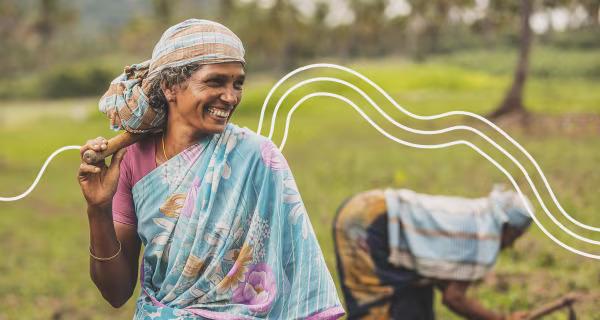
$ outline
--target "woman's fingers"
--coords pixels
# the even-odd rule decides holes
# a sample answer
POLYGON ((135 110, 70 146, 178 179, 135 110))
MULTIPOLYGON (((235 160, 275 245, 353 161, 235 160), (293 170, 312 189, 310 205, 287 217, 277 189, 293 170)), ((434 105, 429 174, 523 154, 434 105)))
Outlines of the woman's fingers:
POLYGON ((97 146, 101 149, 99 150, 105 150, 107 148, 108 144, 108 140, 102 137, 95 138, 96 142, 95 146, 97 146))
POLYGON ((88 150, 92 150, 96 152, 100 152, 107 149, 108 145, 108 140, 102 137, 98 137, 98 138, 90 140, 87 141, 80 149, 80 156, 83 157, 83 154, 88 150))
POLYGON ((96 174, 101 172, 101 168, 97 166, 92 165, 85 163, 81 163, 79 169, 79 175, 81 176, 89 174, 96 174))
POLYGON ((113 155, 111 162, 110 167, 107 166, 104 160, 94 164, 89 164, 84 161, 80 162, 79 172, 79 176, 82 176, 90 174, 97 174, 102 172, 102 169, 106 168, 110 170, 110 174, 118 176, 119 167, 125 153, 127 149, 123 148, 113 155))

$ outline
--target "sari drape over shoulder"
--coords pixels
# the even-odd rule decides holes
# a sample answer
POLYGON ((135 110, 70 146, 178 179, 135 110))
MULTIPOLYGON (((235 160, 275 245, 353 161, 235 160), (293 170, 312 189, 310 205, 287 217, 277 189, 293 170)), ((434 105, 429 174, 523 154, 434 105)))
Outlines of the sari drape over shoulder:
POLYGON ((138 223, 138 233, 145 247, 140 275, 142 292, 138 300, 134 319, 289 319, 336 319, 344 313, 293 177, 283 156, 271 141, 248 130, 229 124, 224 132, 205 138, 160 166, 138 182, 132 189, 138 223))

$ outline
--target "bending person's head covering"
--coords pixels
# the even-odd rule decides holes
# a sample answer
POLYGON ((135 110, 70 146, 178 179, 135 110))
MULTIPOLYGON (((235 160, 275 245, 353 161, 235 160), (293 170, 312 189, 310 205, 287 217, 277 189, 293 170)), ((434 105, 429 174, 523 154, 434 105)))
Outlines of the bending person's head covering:
POLYGON ((157 106, 151 106, 149 97, 152 81, 165 69, 193 64, 199 65, 232 62, 239 62, 245 65, 244 50, 241 40, 228 28, 218 23, 209 20, 189 19, 173 26, 166 30, 154 48, 151 59, 143 62, 126 67, 124 73, 111 82, 110 87, 100 100, 99 105, 100 111, 106 114, 110 119, 112 129, 117 130, 122 129, 134 133, 158 132, 163 129, 166 117, 166 110, 157 106))
POLYGON ((489 196, 490 202, 493 207, 494 213, 496 217, 502 224, 506 224, 512 227, 520 230, 525 229, 531 224, 532 219, 528 211, 528 208, 533 209, 531 202, 525 197, 525 204, 518 193, 512 190, 506 190, 504 185, 498 184, 500 185, 495 185, 489 196))
MULTIPOLYGON (((450 196, 421 194, 407 189, 388 189, 385 193, 388 221, 388 229, 390 253, 388 260, 392 265, 399 266, 414 270, 422 276, 439 279, 473 281, 481 278, 493 267, 504 241, 505 225, 522 232, 530 225, 531 219, 527 208, 531 208, 529 201, 524 202, 516 192, 496 185, 488 197, 474 199, 450 196)), ((518 237, 523 232, 513 234, 518 237)))

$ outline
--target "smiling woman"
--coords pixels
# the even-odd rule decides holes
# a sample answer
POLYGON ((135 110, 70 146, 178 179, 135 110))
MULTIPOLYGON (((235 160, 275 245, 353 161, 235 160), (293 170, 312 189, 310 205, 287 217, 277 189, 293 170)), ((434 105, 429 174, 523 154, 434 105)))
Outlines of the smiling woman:
MULTIPOLYGON (((242 43, 229 29, 215 22, 191 19, 169 28, 155 47, 151 60, 126 68, 125 73, 113 81, 100 103, 100 109, 110 117, 113 127, 146 134, 139 142, 117 152, 109 167, 103 162, 93 164, 81 163, 79 177, 81 188, 88 205, 90 232, 90 267, 92 279, 107 301, 116 307, 123 305, 132 295, 140 268, 141 292, 134 319, 190 319, 199 317, 213 319, 337 319, 344 313, 287 162, 270 140, 228 122, 241 100, 245 73, 242 43), (142 243, 145 248, 140 266, 138 259, 142 243)), ((82 154, 88 150, 106 150, 109 142, 102 137, 88 141, 81 149, 82 154)))

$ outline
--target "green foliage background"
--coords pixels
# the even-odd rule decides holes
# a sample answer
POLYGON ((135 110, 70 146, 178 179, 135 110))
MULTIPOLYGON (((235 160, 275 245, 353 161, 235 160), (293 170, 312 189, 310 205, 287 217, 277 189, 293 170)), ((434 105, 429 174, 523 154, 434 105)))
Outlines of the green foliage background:
MULTIPOLYGON (((331 224, 335 210, 343 199, 354 193, 372 188, 405 187, 421 192, 475 197, 486 196, 494 182, 508 182, 498 170, 473 151, 463 146, 437 150, 423 150, 404 147, 382 137, 348 106, 328 98, 317 98, 308 102, 295 113, 284 153, 290 163, 331 272, 337 280, 331 233, 331 224)), ((52 163, 37 189, 25 200, 0 204, 0 319, 127 319, 131 317, 137 292, 125 307, 115 311, 102 298, 88 276, 88 230, 84 202, 75 178, 79 161, 77 152, 71 151, 61 155, 52 163)), ((375 81, 402 105, 414 113, 428 115, 454 110, 464 110, 484 114, 493 109, 509 82, 514 52, 479 50, 436 57, 423 64, 397 58, 353 61, 349 65, 375 81)), ((106 119, 96 109, 97 96, 93 98, 4 102, 0 108, 0 196, 11 196, 26 190, 46 157, 60 146, 78 144, 98 135, 111 136, 106 119)), ((557 246, 534 225, 514 249, 502 253, 494 274, 470 292, 490 308, 505 312, 531 308, 573 290, 598 296, 600 269, 598 261, 577 256, 557 246)), ((561 121, 541 124, 528 131, 510 123, 500 124, 531 153, 541 166, 565 210, 583 223, 600 226, 598 188, 600 181, 600 142, 598 128, 569 124, 554 126, 561 121)), ((553 48, 536 48, 533 55, 532 78, 526 89, 526 104, 539 118, 566 119, 573 113, 587 115, 591 119, 600 115, 600 94, 598 78, 600 50, 561 50, 553 48)), ((472 141, 506 166, 531 198, 532 194, 514 166, 480 139, 468 134, 451 134, 440 137, 423 137, 407 134, 387 124, 357 96, 346 89, 328 84, 315 84, 290 97, 283 106, 286 112, 303 93, 330 90, 350 97, 387 130, 407 140, 433 144, 461 137, 472 141)), ((234 118, 235 123, 256 129, 259 111, 268 90, 279 77, 270 74, 250 73, 242 102, 234 118)), ((359 85, 402 124, 423 129, 436 129, 461 123, 464 119, 425 122, 412 120, 394 109, 367 86, 359 85)), ((599 254, 598 249, 573 240, 559 232, 535 205, 542 224, 567 243, 599 254)), ((600 319, 598 298, 576 306, 580 319, 600 319)), ((437 310, 440 320, 457 318, 438 302, 437 310)), ((478 126, 514 154, 519 154, 491 130, 478 126)), ((278 145, 283 135, 282 120, 277 123, 274 140, 278 145)), ((566 319, 566 313, 558 313, 548 319, 566 319)), ((580 231, 562 217, 558 219, 572 229, 580 231)), ((557 208, 550 206, 551 212, 558 216, 557 208)), ((525 164, 524 156, 516 157, 525 164)))

